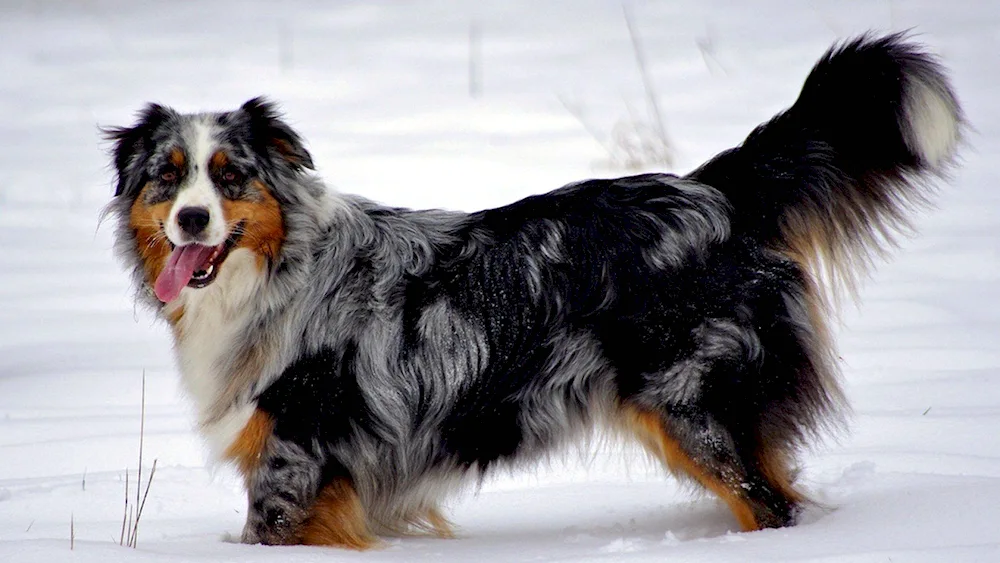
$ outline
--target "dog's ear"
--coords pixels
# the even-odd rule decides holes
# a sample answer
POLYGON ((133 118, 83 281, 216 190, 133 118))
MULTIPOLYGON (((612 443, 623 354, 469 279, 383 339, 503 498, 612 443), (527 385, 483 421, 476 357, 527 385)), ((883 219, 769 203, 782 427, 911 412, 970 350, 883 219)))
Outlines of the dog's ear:
POLYGON ((263 146, 269 155, 275 154, 289 164, 296 172, 302 168, 314 170, 314 166, 311 156, 304 146, 301 137, 288 125, 283 121, 275 104, 262 97, 256 97, 243 104, 241 110, 246 113, 250 120, 250 127, 255 140, 263 146))
POLYGON ((112 155, 117 177, 115 196, 136 195, 144 183, 144 168, 153 147, 152 137, 154 132, 176 113, 172 110, 160 105, 150 103, 139 113, 137 121, 132 127, 112 127, 102 128, 102 132, 106 140, 113 142, 112 155))

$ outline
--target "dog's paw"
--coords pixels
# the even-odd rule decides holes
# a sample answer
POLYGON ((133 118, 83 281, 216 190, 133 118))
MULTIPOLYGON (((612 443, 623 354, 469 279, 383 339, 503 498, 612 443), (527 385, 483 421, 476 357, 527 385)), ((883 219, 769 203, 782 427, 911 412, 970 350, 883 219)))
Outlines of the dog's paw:
POLYGON ((283 506, 277 502, 261 502, 260 506, 250 512, 242 533, 241 542, 249 544, 280 545, 288 545, 301 543, 298 537, 302 527, 302 522, 305 515, 303 511, 283 506))

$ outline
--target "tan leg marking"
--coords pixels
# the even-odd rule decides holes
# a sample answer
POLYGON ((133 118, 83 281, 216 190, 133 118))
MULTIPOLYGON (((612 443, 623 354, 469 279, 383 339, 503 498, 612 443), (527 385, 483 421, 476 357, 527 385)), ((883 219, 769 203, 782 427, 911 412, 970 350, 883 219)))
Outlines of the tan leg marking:
POLYGON ((235 440, 225 451, 224 458, 234 462, 245 479, 249 480, 256 470, 261 460, 264 449, 273 430, 274 422, 268 414, 260 410, 256 410, 235 440))
POLYGON ((377 540, 369 531, 365 513, 355 489, 348 479, 340 478, 327 485, 320 493, 300 533, 299 539, 302 544, 336 546, 359 550, 369 549, 377 545, 377 540))
POLYGON ((743 531, 751 531, 760 529, 751 507, 744 497, 734 491, 734 487, 711 475, 706 471, 682 449, 679 442, 668 434, 661 417, 655 414, 627 408, 626 415, 632 428, 643 446, 662 461, 672 471, 688 475, 723 500, 729 506, 743 531))

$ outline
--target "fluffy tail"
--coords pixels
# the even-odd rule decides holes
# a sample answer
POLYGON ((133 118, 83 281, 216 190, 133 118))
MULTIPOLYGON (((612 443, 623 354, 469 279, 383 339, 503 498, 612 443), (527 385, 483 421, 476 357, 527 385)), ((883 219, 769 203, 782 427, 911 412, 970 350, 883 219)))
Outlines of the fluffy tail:
POLYGON ((939 63, 903 34, 880 37, 863 36, 830 49, 813 67, 794 106, 754 130, 742 145, 719 155, 688 176, 716 188, 729 198, 733 208, 733 232, 751 235, 796 259, 810 272, 839 289, 854 293, 859 276, 867 272, 875 259, 894 245, 894 235, 911 229, 907 218, 913 207, 926 203, 931 187, 928 180, 943 172, 953 160, 963 127, 963 114, 939 63))

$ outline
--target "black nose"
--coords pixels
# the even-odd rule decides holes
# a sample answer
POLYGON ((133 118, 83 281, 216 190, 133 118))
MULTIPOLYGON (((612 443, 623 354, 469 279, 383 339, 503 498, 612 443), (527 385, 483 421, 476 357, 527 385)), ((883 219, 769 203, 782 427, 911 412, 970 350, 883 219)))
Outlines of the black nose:
POLYGON ((210 215, 207 209, 200 207, 187 207, 182 209, 178 212, 177 219, 179 225, 183 231, 192 236, 196 236, 203 232, 210 219, 210 215))

